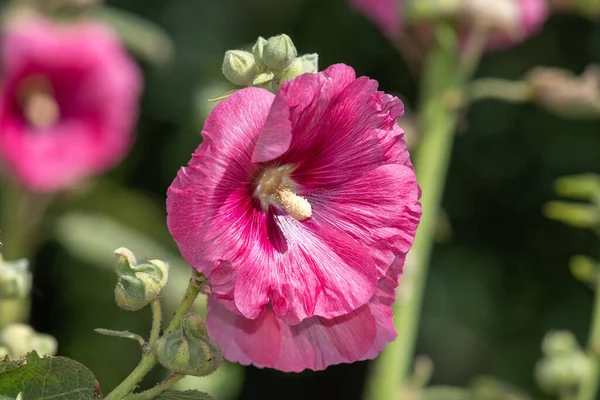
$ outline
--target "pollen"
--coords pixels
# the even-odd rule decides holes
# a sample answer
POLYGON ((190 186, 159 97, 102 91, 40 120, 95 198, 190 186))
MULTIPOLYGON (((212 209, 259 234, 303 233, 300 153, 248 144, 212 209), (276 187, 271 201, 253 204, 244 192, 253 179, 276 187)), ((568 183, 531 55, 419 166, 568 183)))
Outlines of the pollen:
POLYGON ((290 216, 295 219, 301 221, 311 217, 312 215, 312 209, 311 205, 307 199, 301 196, 297 195, 295 190, 297 186, 289 176, 295 167, 292 165, 285 165, 280 167, 272 167, 266 168, 258 178, 254 192, 254 196, 259 199, 264 212, 268 210, 269 206, 273 205, 282 209, 290 216))
POLYGON ((290 190, 285 188, 281 188, 277 193, 278 200, 279 200, 288 215, 289 215, 297 220, 301 221, 311 217, 312 215, 312 208, 310 203, 303 197, 297 195, 290 190))

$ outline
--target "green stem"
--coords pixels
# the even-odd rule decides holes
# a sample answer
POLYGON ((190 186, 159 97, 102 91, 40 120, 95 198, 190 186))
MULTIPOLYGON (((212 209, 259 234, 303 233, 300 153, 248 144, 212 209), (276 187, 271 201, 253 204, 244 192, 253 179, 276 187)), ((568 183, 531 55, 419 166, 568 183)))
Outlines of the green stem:
MULTIPOLYGON (((151 304, 153 315, 153 323, 149 345, 150 351, 144 353, 140 362, 137 366, 124 381, 119 384, 114 390, 105 397, 105 400, 120 400, 131 393, 148 372, 156 365, 157 361, 154 351, 152 351, 153 346, 159 335, 161 314, 160 305, 157 305, 158 300, 154 300, 151 304)), ((204 276, 194 270, 182 302, 174 314, 172 319, 169 324, 166 332, 170 333, 176 330, 180 326, 181 320, 188 312, 200 292, 201 285, 204 281, 204 276)))
POLYGON ((577 400, 595 400, 598 392, 600 373, 600 279, 596 279, 595 296, 595 302, 594 306, 592 324, 588 339, 587 352, 592 362, 592 368, 589 375, 584 380, 581 385, 577 398, 577 400))
MULTIPOLYGON (((368 384, 366 398, 370 400, 387 400, 400 398, 407 383, 412 360, 428 266, 434 237, 453 140, 453 134, 457 121, 457 112, 450 108, 445 100, 447 93, 459 90, 462 79, 461 71, 457 66, 456 53, 457 45, 455 32, 452 28, 443 25, 436 27, 436 46, 433 50, 424 71, 424 84, 423 103, 420 109, 420 121, 423 134, 418 150, 415 166, 418 181, 422 189, 422 217, 398 292, 398 298, 393 308, 398 339, 388 345, 375 364, 372 378, 368 384)), ((472 68, 470 60, 468 68, 472 68)))
POLYGON ((166 334, 170 334, 179 328, 182 319, 184 315, 188 313, 196 298, 200 292, 200 290, 205 279, 203 275, 194 270, 183 299, 179 307, 175 313, 173 317, 166 330, 166 334))
POLYGON ((164 391, 168 389, 177 382, 182 379, 185 375, 181 373, 174 373, 166 379, 151 389, 145 391, 138 394, 129 395, 124 398, 124 400, 147 400, 152 399, 164 391))
POLYGON ((160 335, 160 331, 162 324, 162 311, 160 302, 158 299, 154 299, 151 303, 152 315, 152 325, 151 332, 149 340, 149 347, 153 348, 160 335))
POLYGON ((156 355, 152 351, 148 353, 144 353, 140 362, 127 378, 122 382, 110 393, 105 398, 105 400, 120 400, 130 393, 145 376, 149 372, 153 369, 157 362, 156 355))
POLYGON ((530 85, 522 81, 511 81, 495 78, 483 78, 472 81, 466 90, 465 96, 468 103, 484 99, 496 99, 514 103, 524 103, 532 100, 533 93, 530 85))

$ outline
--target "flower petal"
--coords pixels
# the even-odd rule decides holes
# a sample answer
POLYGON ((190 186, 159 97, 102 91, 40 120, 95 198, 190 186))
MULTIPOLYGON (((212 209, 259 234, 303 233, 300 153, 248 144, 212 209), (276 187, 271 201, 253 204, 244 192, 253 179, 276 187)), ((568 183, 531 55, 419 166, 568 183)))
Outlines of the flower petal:
POLYGON ((256 246, 250 247, 236 260, 238 274, 234 297, 237 308, 246 318, 256 318, 271 299, 274 312, 288 324, 296 324, 302 320, 315 315, 331 318, 349 313, 367 302, 372 296, 376 288, 377 276, 375 263, 365 248, 352 238, 333 229, 329 229, 313 221, 301 222, 285 215, 274 215, 275 226, 285 243, 285 250, 268 253, 256 246))
POLYGON ((307 196, 313 207, 313 222, 355 239, 367 247, 372 258, 376 261, 380 277, 384 276, 390 265, 397 255, 405 255, 411 247, 421 215, 421 206, 419 202, 420 192, 412 166, 389 164, 377 168, 339 187, 315 196, 307 196))
POLYGON ((181 168, 168 191, 167 204, 167 222, 170 232, 176 241, 183 256, 192 266, 202 272, 209 273, 217 261, 230 259, 225 257, 211 257, 211 253, 218 250, 211 247, 217 238, 228 235, 244 238, 244 229, 251 229, 254 212, 258 216, 251 203, 252 193, 248 185, 256 166, 251 163, 251 154, 258 135, 266 121, 274 95, 264 89, 248 88, 234 93, 226 100, 217 105, 206 121, 203 133, 204 141, 197 149, 187 167, 181 168))
POLYGON ((397 125, 397 119, 403 114, 404 108, 402 102, 397 98, 377 91, 377 82, 364 77, 359 78, 348 83, 353 74, 351 68, 334 66, 319 74, 306 74, 283 85, 280 94, 285 97, 290 105, 293 130, 292 142, 288 151, 277 160, 282 164, 296 164, 292 178, 302 189, 304 194, 330 189, 388 162, 388 157, 395 158, 388 153, 392 139, 402 134, 397 125), (330 89, 319 90, 324 85, 330 89))
POLYGON ((290 110, 284 98, 277 96, 273 103, 269 115, 263 128, 258 137, 252 156, 252 162, 256 163, 268 161, 272 160, 280 156, 286 152, 290 145, 292 137, 292 127, 290 119, 290 110))
POLYGON ((398 276, 400 275, 402 262, 398 260, 384 278, 380 280, 375 294, 367 304, 349 314, 332 319, 313 317, 292 326, 286 324, 268 308, 264 309, 256 319, 250 320, 230 311, 213 299, 209 299, 208 308, 207 325, 211 336, 222 348, 226 359, 247 365, 252 364, 256 366, 273 368, 286 372, 299 372, 305 369, 321 370, 330 365, 374 358, 385 346, 396 337, 391 306, 394 300, 398 276))

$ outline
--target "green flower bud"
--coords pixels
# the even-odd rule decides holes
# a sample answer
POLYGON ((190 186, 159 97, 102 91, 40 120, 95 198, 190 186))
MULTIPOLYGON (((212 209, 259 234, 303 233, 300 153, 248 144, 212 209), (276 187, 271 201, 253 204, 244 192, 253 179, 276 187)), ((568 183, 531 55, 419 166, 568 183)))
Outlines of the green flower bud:
POLYGON ((41 354, 45 354, 52 355, 56 354, 57 346, 57 342, 55 338, 49 335, 35 332, 30 326, 23 324, 13 324, 8 326, 0 332, 0 345, 8 351, 8 355, 12 358, 18 358, 27 353, 34 350, 41 354))
POLYGON ((550 331, 545 336, 542 342, 542 351, 547 356, 553 356, 571 353, 580 349, 576 339, 572 333, 568 331, 550 331))
POLYGON ((545 204, 543 211, 547 218, 559 221, 575 227, 586 228, 592 228, 598 226, 600 220, 600 216, 597 207, 590 204, 556 201, 552 201, 545 204))
POLYGON ((282 72, 287 69, 297 56, 297 51, 290 37, 284 34, 279 35, 269 39, 264 47, 262 60, 269 69, 275 72, 282 72))
POLYGON ((187 375, 198 376, 205 376, 210 374, 216 370, 224 359, 220 348, 211 342, 205 327, 205 323, 199 315, 195 314, 188 314, 183 319, 179 328, 174 332, 166 334, 159 339, 156 344, 155 350, 158 360, 162 366, 175 372, 183 373, 187 375))
POLYGON ((588 357, 580 351, 573 352, 545 358, 540 360, 536 366, 535 373, 536 378, 541 388, 548 393, 559 393, 576 388, 582 381, 587 378, 592 371, 592 366, 588 357))
POLYGON ((600 268, 598 262, 593 258, 582 255, 575 255, 570 259, 569 266, 571 272, 576 278, 582 282, 589 284, 593 284, 597 278, 597 274, 600 268))
POLYGON ((585 174, 569 176, 565 176, 557 179, 555 182, 555 190, 558 195, 565 197, 582 200, 592 200, 600 197, 600 175, 589 173, 591 174, 585 174))
POLYGON ((251 86, 255 76, 257 73, 257 68, 254 56, 249 52, 238 50, 230 50, 225 53, 225 55, 222 66, 222 71, 225 77, 231 82, 237 85, 244 86, 251 86))
POLYGON ((304 64, 303 59, 299 57, 294 60, 286 70, 282 73, 277 75, 273 81, 273 88, 275 91, 279 89, 284 82, 289 81, 303 74, 304 72, 304 64))
POLYGON ((259 37, 256 42, 254 46, 252 48, 252 53, 255 59, 256 63, 260 70, 261 69, 265 67, 263 60, 264 47, 266 46, 267 42, 266 38, 260 37, 259 37))
POLYGON ((307 54, 302 56, 303 66, 304 73, 317 73, 318 71, 318 54, 314 53, 312 54, 307 54))
POLYGON ((132 252, 125 248, 120 248, 115 251, 115 261, 118 280, 115 291, 115 298, 117 303, 120 308, 131 311, 135 311, 144 307, 157 297, 167 284, 169 272, 168 264, 160 260, 148 260, 138 264, 132 252))
POLYGON ((1 254, 0 256, 0 299, 19 299, 27 297, 31 289, 32 283, 32 276, 29 270, 29 264, 27 259, 21 259, 10 262, 3 261, 1 254))

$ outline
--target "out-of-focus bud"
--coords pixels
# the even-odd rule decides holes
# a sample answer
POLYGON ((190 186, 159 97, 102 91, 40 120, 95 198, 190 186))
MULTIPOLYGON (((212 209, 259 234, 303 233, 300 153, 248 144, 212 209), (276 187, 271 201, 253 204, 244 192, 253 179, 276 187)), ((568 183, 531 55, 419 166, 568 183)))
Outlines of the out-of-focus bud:
POLYGON ((119 307, 126 310, 135 311, 144 307, 157 297, 167 284, 169 272, 168 264, 160 260, 149 260, 138 263, 133 253, 129 250, 125 248, 120 248, 115 251, 115 257, 116 271, 118 275, 118 280, 115 291, 115 298, 119 307))
POLYGON ((496 0, 492 2, 485 0, 463 0, 462 9, 462 17, 469 26, 475 25, 480 28, 492 31, 498 31, 510 33, 515 32, 519 29, 520 17, 520 10, 518 2, 514 0, 496 0))
POLYGON ((545 204, 543 208, 543 211, 546 217, 555 220, 565 223, 572 226, 583 228, 593 228, 597 227, 600 221, 598 208, 594 205, 583 203, 577 203, 558 201, 552 201, 545 204))
POLYGON ((572 333, 565 331, 554 331, 548 333, 544 338, 542 344, 542 350, 545 357, 538 362, 535 369, 535 376, 541 388, 548 393, 563 393, 567 391, 575 389, 578 385, 592 373, 592 365, 590 359, 581 349, 572 333))
POLYGON ((54 355, 57 349, 57 342, 55 338, 49 335, 36 332, 30 326, 23 324, 13 324, 6 327, 0 333, 0 346, 4 347, 8 351, 8 355, 12 358, 18 358, 27 353, 34 350, 41 354, 54 355))
POLYGON ((267 41, 264 37, 259 37, 256 42, 254 46, 252 48, 252 53, 255 59, 256 64, 261 71, 266 67, 263 61, 263 57, 264 49, 267 43, 267 41))
POLYGON ((568 331, 560 330, 562 331, 551 331, 546 334, 542 342, 542 352, 547 356, 554 356, 568 354, 580 350, 579 346, 576 339, 572 333, 568 331))
POLYGON ((237 85, 244 86, 251 86, 254 79, 257 73, 257 68, 254 55, 246 51, 238 50, 230 50, 225 53, 225 55, 222 66, 222 71, 225 77, 231 82, 237 85))
POLYGON ((600 270, 600 266, 596 260, 590 257, 582 255, 576 255, 571 258, 569 263, 569 267, 571 272, 576 279, 587 284, 591 285, 595 283, 597 278, 598 272, 600 270))
POLYGON ((216 370, 224 359, 220 348, 211 342, 205 326, 204 322, 200 316, 196 314, 188 314, 183 319, 180 326, 176 331, 166 334, 158 340, 154 349, 158 360, 162 366, 176 372, 194 376, 205 376, 210 374, 216 370))
POLYGON ((569 118, 600 118, 600 67, 591 64, 580 76, 575 76, 570 72, 562 69, 541 67, 534 68, 527 76, 526 80, 532 87, 534 101, 541 106, 558 115, 569 118))
POLYGON ((10 262, 4 261, 0 254, 0 299, 17 299, 27 297, 31 289, 32 281, 32 276, 29 270, 29 264, 27 259, 21 259, 10 262))
POLYGON ((269 38, 265 46, 264 47, 262 60, 267 67, 274 72, 284 72, 297 57, 297 51, 291 39, 288 35, 282 34, 280 35, 269 38))
POLYGON ((317 73, 318 71, 318 54, 314 53, 310 54, 306 54, 301 57, 303 62, 303 69, 304 73, 317 73))
POLYGON ((555 192, 561 196, 575 199, 592 201, 591 200, 600 199, 600 176, 595 174, 589 173, 591 174, 585 174, 561 177, 555 181, 555 192))

